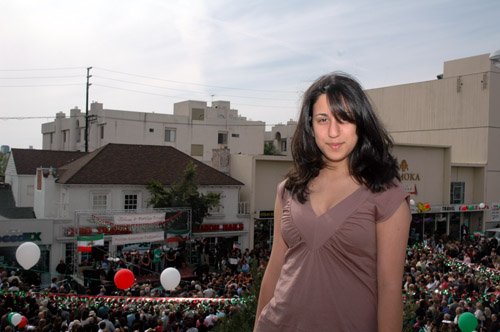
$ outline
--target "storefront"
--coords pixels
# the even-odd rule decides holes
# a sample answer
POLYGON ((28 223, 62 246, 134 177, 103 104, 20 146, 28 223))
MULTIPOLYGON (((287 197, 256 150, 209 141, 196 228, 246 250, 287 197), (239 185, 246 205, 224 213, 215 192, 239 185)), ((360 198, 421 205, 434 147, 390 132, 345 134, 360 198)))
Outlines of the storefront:
POLYGON ((258 217, 255 221, 254 234, 254 244, 255 248, 265 248, 270 249, 273 241, 274 229, 274 210, 259 210, 258 217))
POLYGON ((244 221, 231 223, 204 223, 201 225, 193 227, 192 239, 206 239, 212 249, 218 245, 222 245, 226 248, 229 249, 237 247, 243 250, 249 248, 249 230, 248 221, 244 221))
POLYGON ((28 220, 6 220, 2 221, 2 227, 0 231, 0 264, 14 268, 20 267, 16 258, 16 250, 23 242, 33 242, 40 248, 40 258, 37 264, 29 270, 33 272, 40 273, 40 280, 42 284, 48 284, 50 281, 51 262, 58 259, 51 254, 51 249, 53 241, 53 220, 42 220, 30 219, 28 220))
POLYGON ((498 209, 498 204, 494 203, 493 204, 483 203, 465 205, 461 204, 445 205, 444 206, 438 205, 432 206, 428 204, 416 203, 411 206, 412 210, 412 216, 411 235, 414 240, 422 240, 425 233, 428 236, 436 235, 438 238, 443 235, 447 235, 452 239, 462 239, 464 235, 472 235, 476 232, 484 232, 483 225, 483 221, 487 212, 494 208, 498 209))

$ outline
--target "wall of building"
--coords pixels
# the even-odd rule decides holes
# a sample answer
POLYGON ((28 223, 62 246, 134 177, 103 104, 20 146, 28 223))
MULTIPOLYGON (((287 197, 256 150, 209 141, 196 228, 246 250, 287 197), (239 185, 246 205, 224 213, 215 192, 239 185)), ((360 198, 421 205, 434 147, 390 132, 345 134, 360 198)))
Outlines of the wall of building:
POLYGON ((56 179, 48 169, 38 169, 35 178, 34 199, 33 206, 36 217, 44 219, 49 218, 55 218, 62 217, 61 209, 63 208, 60 198, 60 189, 55 182, 56 179))
POLYGON ((457 78, 453 78, 368 90, 368 94, 375 104, 378 113, 396 142, 409 144, 444 145, 454 146, 451 152, 452 163, 468 163, 485 164, 487 160, 487 148, 488 134, 487 130, 489 115, 489 89, 482 89, 482 74, 472 74, 461 78, 462 83, 460 92, 457 92, 457 78))
POLYGON ((449 171, 447 160, 448 156, 447 152, 449 148, 445 147, 419 146, 395 145, 393 152, 400 165, 400 175, 402 185, 411 193, 411 197, 415 202, 428 203, 432 205, 443 205, 449 203, 449 171))
MULTIPOLYGON (((255 221, 259 218, 259 211, 273 211, 276 197, 276 189, 279 182, 283 181, 285 175, 292 164, 291 158, 282 156, 266 156, 262 155, 258 156, 231 155, 231 164, 230 175, 245 184, 240 193, 240 200, 249 201, 250 209, 250 247, 253 248, 254 244, 255 221)), ((268 222, 273 223, 272 219, 268 222)))
POLYGON ((291 142, 297 126, 297 121, 290 120, 285 124, 278 124, 272 127, 270 131, 265 131, 265 141, 270 142, 275 146, 276 151, 283 155, 290 157, 292 156, 291 151, 291 142), (286 150, 283 149, 282 145, 282 141, 286 141, 286 150))
MULTIPOLYGON (((89 152, 109 143, 160 145, 172 146, 185 153, 191 155, 192 149, 192 144, 203 145, 203 152, 201 156, 192 156, 209 164, 212 156, 212 149, 219 148, 218 139, 219 132, 227 133, 227 147, 232 153, 257 154, 263 154, 265 123, 258 121, 249 121, 244 117, 238 116, 237 110, 230 109, 230 103, 222 101, 213 102, 210 108, 206 102, 194 101, 187 101, 174 104, 174 114, 148 113, 103 109, 103 105, 99 103, 92 103, 89 114, 97 118, 89 123, 89 152), (165 129, 174 129, 176 134, 175 142, 165 142, 165 129), (197 120, 192 118, 193 108, 202 110, 203 118, 197 120)), ((62 112, 58 113, 55 122, 42 124, 43 142, 44 149, 63 150, 77 150, 84 151, 85 147, 83 130, 76 127, 85 128, 84 113, 77 109, 73 109, 69 118, 62 112), (67 141, 63 142, 63 131, 67 131, 67 141), (80 130, 80 143, 76 141, 80 130), (52 133, 52 144, 50 144, 50 137, 52 133)))

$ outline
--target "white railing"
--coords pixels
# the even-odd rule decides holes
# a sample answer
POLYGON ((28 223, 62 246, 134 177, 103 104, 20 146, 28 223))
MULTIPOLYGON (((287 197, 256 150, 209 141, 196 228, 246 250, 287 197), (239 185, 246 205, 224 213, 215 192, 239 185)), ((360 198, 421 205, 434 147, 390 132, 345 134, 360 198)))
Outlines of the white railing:
POLYGON ((249 215, 250 213, 250 206, 249 202, 245 201, 243 201, 238 203, 238 214, 243 215, 249 215))

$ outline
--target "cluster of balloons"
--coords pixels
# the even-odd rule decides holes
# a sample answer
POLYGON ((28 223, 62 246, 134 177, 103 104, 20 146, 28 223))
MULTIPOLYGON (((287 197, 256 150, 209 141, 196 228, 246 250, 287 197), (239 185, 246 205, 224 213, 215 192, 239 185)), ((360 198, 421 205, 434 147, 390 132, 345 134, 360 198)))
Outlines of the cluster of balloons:
MULTIPOLYGON (((34 266, 38 261, 40 257, 40 250, 37 244, 30 242, 25 242, 18 247, 16 251, 16 258, 18 262, 23 268, 27 270, 34 266)), ((160 280, 163 287, 167 290, 172 290, 176 288, 180 282, 181 276, 178 270, 174 268, 167 268, 160 274, 160 280)), ((125 290, 131 287, 135 281, 135 277, 132 271, 125 269, 121 269, 115 274, 114 281, 117 288, 125 290)), ((17 326, 17 323, 12 325, 17 326)))
MULTIPOLYGON (((173 290, 180 284, 181 276, 178 270, 170 267, 163 270, 160 276, 160 281, 165 290, 173 290)), ((116 272, 114 278, 114 282, 117 288, 124 290, 131 287, 135 281, 135 277, 132 271, 125 269, 121 269, 116 272)))
POLYGON ((462 332, 471 332, 475 330, 478 324, 478 321, 474 314, 473 314, 469 312, 464 312, 466 313, 462 313, 459 317, 458 322, 459 327, 462 332))
POLYGON ((38 261, 40 257, 40 250, 37 244, 30 242, 24 242, 17 248, 16 253, 16 259, 19 264, 26 270, 28 270, 35 265, 38 261))
POLYGON ((19 328, 23 328, 27 323, 28 321, 26 317, 21 315, 20 314, 15 312, 11 312, 8 316, 8 321, 11 325, 16 326, 19 328))

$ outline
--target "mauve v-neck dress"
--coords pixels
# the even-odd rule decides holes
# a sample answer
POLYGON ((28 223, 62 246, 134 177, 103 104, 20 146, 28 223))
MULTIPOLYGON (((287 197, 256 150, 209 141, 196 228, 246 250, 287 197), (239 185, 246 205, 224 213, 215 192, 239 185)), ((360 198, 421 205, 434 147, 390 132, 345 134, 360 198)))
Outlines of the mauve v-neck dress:
POLYGON ((396 186, 379 193, 373 193, 363 185, 342 201, 320 216, 315 215, 309 200, 304 205, 291 198, 289 192, 284 190, 284 181, 278 185, 278 193, 283 208, 282 227, 282 235, 289 248, 285 255, 283 267, 272 298, 262 311, 255 332, 291 331, 310 332, 333 331, 338 332, 377 331, 377 308, 376 223, 381 222, 391 217, 404 199, 408 200, 409 196, 396 180, 396 186))

